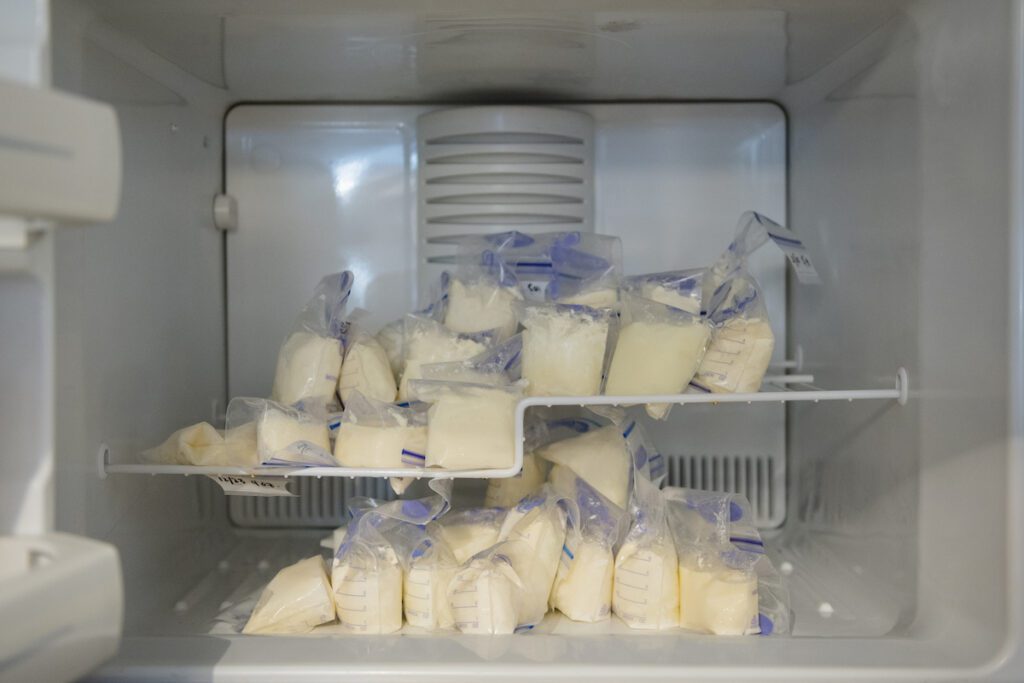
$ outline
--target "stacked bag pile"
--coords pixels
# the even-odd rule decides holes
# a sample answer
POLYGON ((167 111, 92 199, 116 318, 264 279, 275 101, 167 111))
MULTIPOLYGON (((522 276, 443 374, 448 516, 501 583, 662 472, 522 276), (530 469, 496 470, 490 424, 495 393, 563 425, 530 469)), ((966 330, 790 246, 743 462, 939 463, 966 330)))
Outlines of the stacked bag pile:
POLYGON ((754 527, 748 503, 739 496, 660 487, 664 462, 648 440, 641 425, 619 410, 565 417, 549 410, 531 423, 528 464, 519 478, 490 481, 486 507, 451 510, 451 480, 431 482, 435 494, 421 499, 381 502, 362 498, 351 503, 351 521, 329 539, 334 551, 329 568, 318 555, 280 570, 263 591, 242 632, 254 634, 320 633, 383 634, 408 631, 508 634, 532 630, 554 609, 572 621, 601 622, 616 616, 631 628, 645 630, 681 629, 720 635, 776 634, 789 632, 787 596, 754 527))
MULTIPOLYGON (((514 462, 515 406, 522 396, 669 395, 690 392, 751 392, 759 390, 775 345, 762 294, 747 265, 748 257, 782 227, 759 214, 746 213, 728 250, 708 268, 622 277, 621 241, 613 237, 575 232, 528 235, 516 232, 448 238, 457 250, 454 269, 444 276, 429 305, 371 334, 348 307, 353 275, 347 271, 324 277, 280 349, 270 398, 235 397, 229 404, 223 431, 203 422, 181 430, 141 457, 148 463, 207 466, 371 468, 391 476, 397 491, 405 488, 417 469, 478 470, 510 468, 514 462)), ((646 405, 648 415, 664 420, 671 406, 654 403, 646 405)))

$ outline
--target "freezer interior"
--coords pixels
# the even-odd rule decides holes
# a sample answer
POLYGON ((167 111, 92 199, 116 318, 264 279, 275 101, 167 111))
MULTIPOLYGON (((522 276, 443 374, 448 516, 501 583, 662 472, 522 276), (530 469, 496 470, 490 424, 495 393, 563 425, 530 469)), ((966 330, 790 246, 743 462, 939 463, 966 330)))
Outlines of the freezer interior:
MULTIPOLYGON (((50 11, 54 86, 114 105, 122 134, 124 187, 116 221, 54 232, 52 277, 55 341, 55 527, 112 542, 120 552, 125 584, 125 638, 119 655, 100 675, 129 679, 178 673, 250 680, 293 673, 444 677, 455 664, 509 679, 532 674, 752 677, 917 670, 973 677, 1015 656, 1021 618, 1021 551, 1009 539, 1021 520, 1020 438, 1020 6, 1011 2, 765 1, 520 4, 321 2, 187 2, 55 1, 50 11), (289 562, 314 553, 349 496, 387 494, 383 479, 303 479, 296 499, 228 498, 206 477, 108 474, 104 464, 128 461, 181 426, 221 415, 230 396, 267 393, 277 346, 314 283, 323 273, 348 267, 356 274, 355 302, 383 323, 415 307, 437 268, 422 225, 417 219, 417 118, 428 111, 472 105, 541 105, 587 113, 594 120, 592 231, 622 237, 627 274, 700 265, 722 250, 741 211, 756 209, 792 228, 812 252, 822 285, 798 284, 778 252, 759 254, 757 263, 777 330, 777 363, 796 362, 823 388, 893 387, 900 367, 910 378, 909 400, 682 407, 654 430, 674 484, 747 492, 792 596, 793 637, 736 639, 632 632, 616 623, 581 626, 552 616, 535 634, 505 637, 254 638, 216 633, 216 613, 289 562), (218 230, 211 206, 221 193, 237 200, 237 230, 218 230)), ((27 306, 41 296, 32 282, 10 281, 2 289, 27 306)), ((21 483, 36 475, 25 468, 12 471, 21 483)), ((13 426, 28 418, 4 410, 13 426)), ((27 401, 36 387, 23 377, 27 401)))

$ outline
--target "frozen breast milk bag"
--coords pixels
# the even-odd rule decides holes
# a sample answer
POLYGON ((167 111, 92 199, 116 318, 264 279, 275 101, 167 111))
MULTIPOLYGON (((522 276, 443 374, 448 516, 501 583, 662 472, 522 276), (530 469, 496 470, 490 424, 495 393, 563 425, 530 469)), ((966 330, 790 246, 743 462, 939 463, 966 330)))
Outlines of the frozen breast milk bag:
POLYGON ((753 572, 723 568, 699 568, 696 561, 683 560, 679 568, 680 614, 680 628, 720 635, 741 635, 758 632, 758 592, 757 577, 753 572))
POLYGON ((522 584, 522 597, 517 609, 520 626, 540 623, 547 611, 550 595, 566 536, 566 512, 558 503, 559 498, 552 489, 545 487, 541 492, 521 500, 506 516, 499 537, 503 554, 507 556, 522 584))
POLYGON ((611 546, 598 538, 578 537, 572 538, 568 535, 552 591, 551 605, 573 621, 594 622, 606 619, 610 616, 614 562, 611 546))
MULTIPOLYGON (((609 370, 605 393, 609 395, 680 394, 693 377, 704 355, 710 336, 710 326, 699 318, 681 310, 636 297, 624 296, 623 320, 609 370)), ((662 418, 668 413, 668 405, 656 404, 646 408, 651 417, 662 418)))
POLYGON ((280 349, 275 376, 272 396, 276 401, 286 404, 292 404, 302 400, 319 399, 326 401, 334 396, 342 364, 342 346, 339 340, 304 331, 297 331, 290 335, 280 349))
POLYGON ((679 608, 678 558, 666 515, 665 504, 660 492, 654 484, 639 475, 635 479, 630 505, 631 525, 624 542, 616 556, 613 584, 612 611, 630 627, 635 629, 656 630, 678 627, 679 608))
POLYGON ((535 492, 542 486, 546 478, 548 469, 547 462, 529 453, 524 455, 523 469, 513 477, 489 479, 484 502, 485 506, 510 508, 515 506, 522 498, 535 492))
POLYGON ((334 560, 331 578, 337 615, 343 630, 361 634, 385 634, 400 630, 403 623, 402 599, 403 595, 403 571, 393 550, 389 546, 366 543, 349 537, 343 543, 334 560))
POLYGON ((758 391, 770 363, 774 347, 774 337, 758 285, 749 275, 741 274, 728 279, 715 291, 708 316, 715 326, 708 349, 692 382, 697 388, 716 393, 745 393, 758 391))
POLYGON ((567 533, 551 595, 550 605, 574 621, 594 622, 610 617, 614 566, 613 547, 618 537, 620 520, 622 513, 588 484, 563 465, 554 465, 549 480, 555 490, 576 502, 579 512, 579 534, 567 533))
POLYGON ((350 397, 343 414, 335 443, 334 454, 338 464, 348 467, 387 468, 424 467, 427 441, 426 415, 423 411, 411 406, 407 407, 369 400, 360 394, 350 397))
POLYGON ((535 396, 572 395, 588 396, 599 394, 610 322, 610 312, 606 309, 593 309, 582 306, 550 304, 525 306, 522 359, 523 377, 529 382, 528 393, 535 396))
POLYGON ((414 316, 407 316, 405 323, 405 363, 398 391, 399 400, 405 401, 409 399, 409 381, 422 378, 422 366, 429 364, 465 360, 483 353, 488 347, 481 338, 474 338, 459 334, 448 329, 432 320, 414 316))
POLYGON ((350 338, 345 354, 338 383, 338 393, 344 405, 350 400, 355 392, 359 392, 366 398, 379 401, 390 402, 395 400, 397 393, 396 383, 387 353, 375 338, 361 335, 354 335, 350 338))
POLYGON ((466 510, 450 513, 440 519, 438 523, 440 534, 452 552, 457 563, 461 565, 478 553, 496 544, 506 512, 504 509, 484 508, 466 510))
POLYGON ((537 450, 536 455, 545 460, 568 468, 616 505, 622 508, 626 508, 631 464, 626 442, 618 426, 610 425, 567 439, 557 441, 537 450))
POLYGON ((504 286, 482 277, 472 279, 466 278, 453 278, 450 283, 444 325, 455 332, 464 333, 474 333, 495 329, 500 339, 504 339, 514 334, 518 325, 516 306, 523 298, 517 286, 504 286))
POLYGON ((326 404, 333 401, 341 368, 343 349, 340 341, 345 325, 343 318, 353 280, 352 273, 346 271, 326 276, 319 282, 312 298, 306 303, 297 319, 293 333, 286 339, 279 352, 271 398, 288 406, 304 400, 326 404))
POLYGON ((636 629, 665 629, 679 626, 678 561, 667 527, 661 539, 650 542, 627 540, 616 555, 612 603, 613 612, 629 626, 636 629))
POLYGON ((514 461, 515 408, 522 391, 522 386, 493 387, 470 384, 416 380, 413 392, 416 398, 431 403, 428 415, 428 437, 426 457, 426 466, 450 469, 510 468, 514 461))
POLYGON ((182 465, 201 465, 218 451, 223 449, 224 437, 212 426, 205 421, 174 432, 165 442, 154 448, 143 452, 141 456, 142 461, 151 464, 182 465))
POLYGON ((325 418, 267 401, 257 423, 257 450, 263 464, 278 464, 291 463, 309 465, 333 465, 327 427, 325 418))
POLYGON ((322 559, 316 555, 280 570, 265 588, 243 630, 247 634, 287 634, 308 633, 316 626, 333 620, 335 615, 334 600, 322 559))
POLYGON ((764 545, 754 525, 749 504, 744 497, 734 494, 699 491, 668 487, 664 492, 671 528, 679 556, 680 570, 680 625, 687 629, 719 635, 769 634, 788 631, 788 597, 764 550, 764 545))
POLYGON ((509 558, 498 551, 484 556, 474 558, 457 572, 451 582, 448 595, 455 624, 460 632, 473 634, 512 634, 520 622, 517 609, 520 602, 521 582, 512 567, 509 558))
POLYGON ((455 622, 448 594, 450 586, 459 568, 452 553, 440 538, 427 538, 413 551, 404 579, 404 610, 406 621, 412 626, 429 630, 443 630, 455 628, 455 622))
POLYGON ((403 318, 387 324, 378 331, 376 339, 384 350, 388 358, 394 378, 399 378, 404 365, 404 332, 405 322, 403 318))

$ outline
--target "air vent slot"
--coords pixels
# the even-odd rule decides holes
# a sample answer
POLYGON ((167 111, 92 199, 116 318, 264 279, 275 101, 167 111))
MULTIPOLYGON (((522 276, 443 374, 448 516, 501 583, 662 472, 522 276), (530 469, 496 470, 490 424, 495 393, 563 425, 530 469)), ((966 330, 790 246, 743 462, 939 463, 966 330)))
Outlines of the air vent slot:
POLYGON ((770 455, 720 454, 708 455, 675 454, 667 456, 667 483, 671 486, 742 494, 750 501, 757 526, 764 528, 774 528, 781 525, 785 516, 785 470, 777 458, 770 455))
POLYGON ((357 478, 353 479, 294 477, 289 486, 295 497, 228 496, 228 518, 237 526, 247 528, 335 528, 347 522, 346 504, 355 497, 363 496, 392 501, 396 498, 387 480, 382 478, 357 478))

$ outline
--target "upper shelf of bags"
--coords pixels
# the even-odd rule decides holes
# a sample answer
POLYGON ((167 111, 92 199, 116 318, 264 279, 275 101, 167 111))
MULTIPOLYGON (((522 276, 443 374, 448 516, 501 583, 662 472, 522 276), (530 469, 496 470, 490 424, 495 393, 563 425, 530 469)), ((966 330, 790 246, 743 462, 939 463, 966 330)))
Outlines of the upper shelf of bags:
MULTIPOLYGON (((762 215, 745 212, 725 253, 705 268, 623 277, 620 238, 579 232, 450 236, 442 239, 456 247, 456 254, 427 306, 373 331, 362 326, 360 312, 347 310, 353 277, 349 271, 324 276, 280 349, 270 398, 236 397, 229 404, 223 430, 205 422, 177 432, 161 446, 142 453, 142 466, 152 468, 217 468, 232 472, 277 472, 328 475, 505 477, 518 473, 523 461, 523 435, 529 428, 528 405, 643 404, 650 418, 666 419, 672 404, 843 398, 899 398, 902 388, 830 393, 789 383, 787 376, 770 380, 785 385, 776 392, 761 391, 775 343, 761 289, 747 267, 750 254, 770 241, 784 250, 802 282, 818 279, 802 243, 794 234, 762 215)), ((140 471, 129 465, 109 465, 105 471, 140 471)))

